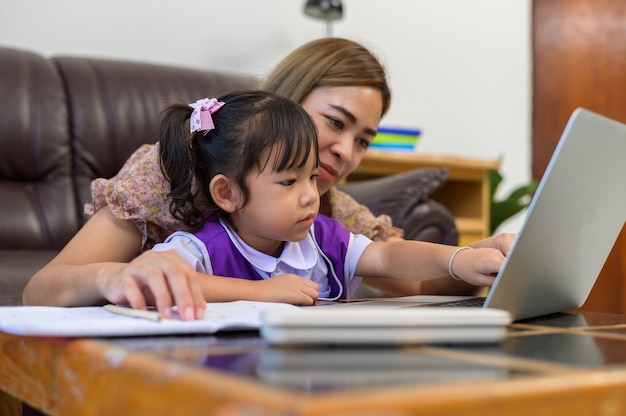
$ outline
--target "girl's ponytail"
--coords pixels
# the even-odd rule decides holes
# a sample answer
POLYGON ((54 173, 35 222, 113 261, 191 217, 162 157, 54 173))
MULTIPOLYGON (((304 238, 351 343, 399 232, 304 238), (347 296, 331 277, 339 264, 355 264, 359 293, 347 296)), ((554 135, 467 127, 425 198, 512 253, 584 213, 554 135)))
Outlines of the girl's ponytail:
POLYGON ((159 135, 160 141, 159 155, 161 171, 171 185, 171 193, 170 212, 177 219, 182 221, 186 224, 194 224, 201 220, 203 211, 195 204, 196 196, 193 188, 194 164, 193 140, 197 133, 188 134, 187 120, 191 117, 192 110, 187 104, 175 103, 165 108, 160 115, 159 135))

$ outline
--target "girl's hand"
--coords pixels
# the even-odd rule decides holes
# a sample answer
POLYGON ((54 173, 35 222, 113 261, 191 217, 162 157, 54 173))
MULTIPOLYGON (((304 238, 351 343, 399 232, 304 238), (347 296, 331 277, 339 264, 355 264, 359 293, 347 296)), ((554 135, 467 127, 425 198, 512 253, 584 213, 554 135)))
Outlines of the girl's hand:
POLYGON ((289 303, 295 305, 302 305, 307 306, 316 304, 319 294, 319 287, 317 283, 311 280, 292 274, 282 274, 258 282, 260 286, 259 296, 263 301, 289 303))
POLYGON ((109 301, 118 304, 128 304, 135 309, 146 309, 147 305, 155 305, 160 313, 166 318, 171 318, 173 305, 177 306, 180 317, 184 320, 203 319, 206 305, 198 279, 199 274, 174 251, 157 252, 151 251, 146 251, 127 264, 121 264, 119 269, 113 272, 108 271, 97 279, 97 285, 101 294, 109 301))
POLYGON ((491 286, 506 257, 499 249, 489 248, 477 248, 472 250, 462 250, 458 252, 454 258, 452 265, 452 271, 464 281, 471 284, 479 286, 491 286))

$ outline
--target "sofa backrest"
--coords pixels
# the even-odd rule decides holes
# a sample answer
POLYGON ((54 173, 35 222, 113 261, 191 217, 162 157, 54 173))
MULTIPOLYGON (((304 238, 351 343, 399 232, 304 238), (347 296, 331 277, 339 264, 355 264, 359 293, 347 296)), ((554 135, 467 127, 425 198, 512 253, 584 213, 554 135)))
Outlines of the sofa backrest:
POLYGON ((257 87, 258 80, 252 77, 137 62, 63 56, 53 58, 65 86, 68 99, 70 131, 73 149, 73 164, 78 202, 78 209, 81 213, 84 204, 91 201, 90 182, 99 177, 109 178, 115 175, 132 152, 144 144, 157 141, 158 115, 164 106, 174 101, 189 103, 205 97, 214 97, 235 89, 257 87))
POLYGON ((256 87, 259 81, 255 77, 136 62, 68 56, 61 56, 48 59, 35 53, 11 48, 0 48, 0 249, 61 249, 84 222, 83 205, 91 201, 90 183, 94 178, 114 176, 131 153, 143 144, 155 142, 159 112, 167 104, 173 101, 192 102, 200 98, 218 96, 230 90, 256 87))
POLYGON ((0 248, 19 249, 43 249, 61 247, 75 232, 79 224, 75 207, 76 201, 72 183, 72 152, 68 122, 69 117, 62 82, 53 64, 42 56, 26 51, 0 47, 0 248))

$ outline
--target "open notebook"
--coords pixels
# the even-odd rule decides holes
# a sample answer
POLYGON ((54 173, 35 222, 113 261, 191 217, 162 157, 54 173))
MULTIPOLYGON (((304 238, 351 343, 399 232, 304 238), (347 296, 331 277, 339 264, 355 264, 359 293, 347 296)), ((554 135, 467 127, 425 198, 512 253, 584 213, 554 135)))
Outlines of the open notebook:
POLYGON ((21 335, 64 337, 107 337, 185 334, 212 334, 222 331, 245 330, 257 330, 261 324, 261 314, 267 310, 295 310, 299 308, 290 304, 246 301, 207 303, 204 320, 182 321, 175 312, 172 319, 153 320, 126 316, 111 312, 100 306, 82 307, 9 306, 0 307, 0 331, 21 335))

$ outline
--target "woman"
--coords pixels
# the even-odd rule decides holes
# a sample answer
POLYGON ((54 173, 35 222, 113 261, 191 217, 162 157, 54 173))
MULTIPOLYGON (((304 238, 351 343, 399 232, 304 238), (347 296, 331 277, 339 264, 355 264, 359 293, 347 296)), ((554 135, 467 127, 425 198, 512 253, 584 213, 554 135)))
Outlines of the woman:
MULTIPOLYGON (((241 284, 233 279, 202 275, 195 272, 174 252, 159 253, 147 250, 183 225, 171 217, 167 197, 169 186, 161 174, 158 163, 158 145, 141 147, 129 160, 116 177, 109 180, 99 179, 92 186, 95 214, 54 259, 34 276, 25 288, 23 299, 24 305, 88 305, 106 302, 127 302, 139 309, 159 298, 165 309, 176 304, 184 317, 202 318, 206 301, 233 301, 232 284, 241 284), (120 184, 134 192, 134 201, 125 200, 110 193, 120 184)), ((322 200, 321 212, 333 217, 354 233, 362 233, 376 241, 402 237, 402 231, 393 227, 387 216, 374 217, 369 210, 336 189, 334 185, 355 170, 376 133, 379 122, 390 106, 391 96, 384 69, 378 60, 363 46, 345 39, 324 38, 304 44, 285 58, 263 82, 261 88, 287 97, 301 104, 313 119, 318 129, 321 165, 318 187, 322 200)), ((378 287, 395 294, 446 293, 474 293, 478 288, 454 280, 448 276, 409 286, 396 281, 377 279, 378 287)), ((262 300, 265 293, 271 293, 276 280, 271 278, 262 285, 249 285, 247 297, 238 285, 237 299, 245 298, 262 300)), ((503 234, 474 243, 473 247, 494 247, 506 254, 512 241, 512 235, 503 234)))

